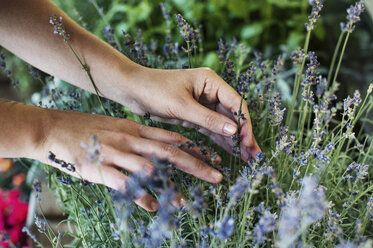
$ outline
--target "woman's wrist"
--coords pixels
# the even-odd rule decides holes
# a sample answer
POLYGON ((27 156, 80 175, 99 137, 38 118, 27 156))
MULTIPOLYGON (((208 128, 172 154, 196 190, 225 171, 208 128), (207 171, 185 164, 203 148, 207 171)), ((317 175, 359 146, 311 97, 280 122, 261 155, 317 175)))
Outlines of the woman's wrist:
POLYGON ((0 110, 2 130, 0 132, 0 155, 4 157, 23 157, 35 159, 39 159, 47 134, 50 125, 49 110, 12 101, 0 100, 0 110))

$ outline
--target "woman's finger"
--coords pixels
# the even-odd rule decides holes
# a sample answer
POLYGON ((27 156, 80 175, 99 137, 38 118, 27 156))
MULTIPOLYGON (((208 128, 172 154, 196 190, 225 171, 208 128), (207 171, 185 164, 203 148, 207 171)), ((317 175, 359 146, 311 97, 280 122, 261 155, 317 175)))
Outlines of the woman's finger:
POLYGON ((137 138, 136 141, 131 144, 132 152, 139 154, 150 159, 155 155, 158 159, 166 160, 175 165, 175 167, 185 172, 193 175, 205 181, 213 183, 217 183, 221 181, 222 177, 221 173, 206 164, 202 161, 179 149, 172 145, 152 140, 141 138, 137 138))
MULTIPOLYGON (((109 153, 105 154, 110 154, 109 158, 111 158, 106 162, 112 164, 117 167, 118 167, 135 174, 137 173, 141 175, 151 176, 154 169, 155 169, 155 165, 150 161, 140 156, 133 154, 121 152, 121 151, 115 148, 111 148, 109 153)), ((178 193, 174 198, 172 204, 178 207, 184 206, 186 201, 186 197, 182 194, 178 193)), ((150 197, 146 197, 147 200, 150 197)), ((141 202, 145 202, 142 199, 141 202)), ((172 181, 170 184, 173 185, 172 181)))
MULTIPOLYGON (((173 145, 184 145, 180 149, 199 159, 204 161, 207 159, 209 159, 212 154, 208 151, 201 151, 201 148, 193 146, 188 146, 188 144, 192 144, 192 141, 178 133, 158 128, 143 126, 140 127, 139 133, 141 137, 154 140, 173 145)), ((221 158, 218 154, 216 157, 216 164, 219 164, 221 162, 221 158)))
MULTIPOLYGON (((255 157, 256 153, 261 152, 261 150, 257 143, 252 130, 252 125, 247 104, 245 100, 241 100, 241 96, 231 87, 227 84, 218 76, 218 80, 220 81, 219 86, 217 92, 217 96, 220 103, 227 109, 232 113, 236 112, 237 113, 241 106, 241 112, 244 116, 246 120, 240 119, 241 127, 241 144, 246 147, 245 150, 253 157, 255 157)), ((235 116, 236 120, 238 119, 238 116, 235 116)))
POLYGON ((184 110, 183 115, 179 117, 205 128, 215 133, 220 134, 224 136, 229 136, 234 135, 237 131, 237 125, 234 121, 229 118, 198 103, 195 99, 191 98, 190 102, 187 106, 183 106, 184 110))
POLYGON ((117 167, 125 170, 132 173, 140 173, 145 175, 148 176, 153 172, 155 166, 152 162, 142 157, 135 154, 134 154, 123 152, 119 149, 117 148, 111 147, 109 148, 105 148, 105 150, 103 150, 103 154, 107 154, 107 156, 106 163, 111 164, 117 167))
MULTIPOLYGON (((129 177, 124 174, 116 169, 110 166, 103 164, 96 166, 86 164, 79 166, 79 169, 74 172, 68 171, 69 174, 79 178, 81 178, 90 182, 98 184, 102 184, 108 187, 121 192, 125 192, 127 190, 126 187, 129 177)), ((146 210, 152 212, 158 211, 158 203, 154 197, 144 191, 144 194, 134 200, 135 203, 146 210)), ((52 166, 59 166, 57 163, 52 166)))
POLYGON ((211 138, 214 142, 220 146, 225 150, 231 154, 232 154, 232 145, 233 143, 230 137, 221 136, 221 135, 214 133, 204 128, 202 128, 198 131, 201 133, 211 138))

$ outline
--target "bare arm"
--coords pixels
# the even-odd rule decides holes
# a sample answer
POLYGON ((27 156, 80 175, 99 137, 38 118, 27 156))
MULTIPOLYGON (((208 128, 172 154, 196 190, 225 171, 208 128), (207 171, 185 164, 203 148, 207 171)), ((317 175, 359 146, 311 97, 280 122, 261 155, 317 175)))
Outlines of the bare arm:
MULTIPOLYGON (((208 135, 230 153, 232 146, 230 136, 237 132, 237 117, 232 114, 240 109, 241 99, 239 94, 211 70, 204 68, 185 70, 163 70, 151 69, 135 64, 119 52, 106 43, 85 30, 73 21, 56 6, 48 0, 0 0, 0 44, 31 64, 46 72, 94 93, 93 87, 84 71, 60 36, 53 34, 53 27, 49 22, 50 13, 63 17, 63 24, 70 37, 69 41, 83 62, 89 69, 100 92, 106 97, 122 104, 137 114, 150 113, 155 120, 188 126, 196 126, 201 127, 201 132, 208 135)), ((249 113, 246 102, 244 100, 242 109, 247 119, 241 126, 241 156, 246 161, 250 155, 255 156, 260 150, 253 134, 249 113)))
POLYGON ((36 158, 37 150, 45 135, 44 131, 47 124, 46 112, 42 109, 37 107, 26 105, 22 103, 13 102, 13 101, 0 100, 0 153, 0 157, 21 157, 36 158))
POLYGON ((129 99, 129 95, 124 95, 126 92, 117 89, 125 82, 127 87, 133 85, 130 81, 132 77, 131 73, 139 73, 142 67, 134 63, 103 41, 81 27, 70 18, 49 0, 0 0, 0 44, 27 62, 33 65, 41 70, 89 91, 94 92, 91 82, 78 62, 61 37, 57 35, 53 35, 53 27, 49 22, 49 17, 51 13, 55 14, 63 17, 63 23, 70 36, 69 42, 82 60, 88 67, 100 91, 105 96, 129 106, 129 104, 123 100, 129 99), (116 95, 119 91, 121 95, 116 95))
MULTIPOLYGON (((244 160, 248 160, 249 156, 255 156, 260 150, 253 133, 247 104, 234 89, 225 82, 213 71, 207 68, 200 68, 185 70, 161 70, 147 68, 134 63, 106 43, 82 28, 68 17, 61 10, 48 0, 0 0, 0 44, 27 62, 48 73, 94 93, 94 89, 87 75, 60 36, 53 34, 53 27, 49 22, 49 16, 53 13, 63 17, 63 24, 70 36, 69 42, 83 62, 89 69, 98 88, 105 97, 123 104, 137 114, 150 113, 155 120, 176 124, 201 127, 201 132, 207 135, 228 151, 232 153, 232 141, 230 136, 237 132, 237 117, 233 113, 239 110, 242 101, 242 111, 246 118, 241 124, 241 155, 244 160)), ((103 183, 115 189, 123 189, 123 185, 127 178, 118 168, 131 172, 152 171, 154 166, 150 160, 154 154, 159 158, 168 160, 181 170, 212 183, 220 182, 223 178, 220 173, 203 162, 207 158, 197 149, 176 149, 172 144, 184 143, 189 140, 179 134, 157 128, 146 127, 134 122, 100 115, 94 115, 65 111, 49 110, 6 101, 0 101, 0 156, 11 157, 28 157, 48 163, 48 152, 52 151, 62 159, 76 165, 76 171, 67 173, 98 183, 103 183), (95 170, 87 163, 85 154, 80 147, 80 142, 88 143, 90 135, 95 135, 102 146, 102 154, 105 159, 100 169, 104 176, 104 182, 95 170)), ((154 198, 147 194, 137 200, 136 203, 148 210, 156 211, 157 205, 154 198)), ((51 164, 60 169, 58 164, 51 164)))

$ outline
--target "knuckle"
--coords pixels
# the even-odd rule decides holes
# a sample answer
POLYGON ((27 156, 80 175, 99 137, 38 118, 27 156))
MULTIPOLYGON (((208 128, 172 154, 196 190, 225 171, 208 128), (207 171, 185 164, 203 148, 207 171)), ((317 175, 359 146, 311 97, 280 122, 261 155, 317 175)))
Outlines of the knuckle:
POLYGON ((216 74, 216 72, 210 68, 208 67, 201 67, 200 70, 209 75, 216 74))
POLYGON ((170 158, 174 158, 179 152, 179 150, 175 147, 171 145, 165 144, 163 145, 162 146, 162 151, 166 156, 166 157, 170 158))
POLYGON ((118 142, 121 143, 126 143, 130 142, 130 135, 126 133, 122 132, 117 132, 115 135, 118 142))
POLYGON ((184 139, 184 138, 181 134, 174 132, 169 131, 168 133, 169 137, 174 141, 172 142, 179 144, 179 143, 183 143, 184 139))
POLYGON ((150 131, 149 129, 151 128, 145 125, 139 125, 138 127, 138 131, 140 135, 146 134, 149 130, 150 131))
POLYGON ((167 106, 167 110, 166 111, 168 116, 171 117, 177 118, 179 119, 183 117, 184 113, 183 114, 183 110, 188 104, 188 103, 186 99, 179 97, 181 98, 176 98, 170 101, 170 102, 174 103, 172 104, 167 106))
POLYGON ((214 114, 210 113, 206 115, 205 118, 205 126, 208 128, 214 128, 217 122, 217 120, 214 114))

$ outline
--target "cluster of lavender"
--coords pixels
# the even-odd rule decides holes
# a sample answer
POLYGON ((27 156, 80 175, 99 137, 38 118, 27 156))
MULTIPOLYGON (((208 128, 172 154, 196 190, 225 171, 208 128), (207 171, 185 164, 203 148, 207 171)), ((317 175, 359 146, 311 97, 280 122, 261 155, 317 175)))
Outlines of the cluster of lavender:
POLYGON ((183 48, 183 50, 187 53, 191 53, 193 50, 197 48, 197 45, 201 39, 200 36, 200 32, 199 28, 195 28, 191 27, 183 17, 180 13, 176 15, 176 19, 179 29, 180 27, 180 32, 184 39, 187 44, 187 49, 183 48))
MULTIPOLYGON (((180 148, 199 148, 201 153, 209 158, 207 162, 221 171, 224 175, 223 183, 215 185, 208 184, 178 171, 166 161, 154 161, 157 166, 150 176, 140 174, 130 175, 124 192, 115 191, 100 185, 89 183, 49 169, 58 196, 70 222, 74 224, 77 234, 72 235, 76 243, 88 247, 246 247, 370 247, 373 234, 373 188, 371 171, 373 143, 372 136, 364 134, 357 126, 359 120, 363 126, 369 110, 373 107, 372 97, 373 83, 369 87, 365 98, 358 91, 338 104, 335 94, 339 84, 324 77, 320 71, 316 53, 304 48, 292 53, 291 58, 296 69, 293 100, 288 103, 283 101, 278 81, 287 79, 288 66, 283 55, 272 62, 263 58, 260 53, 249 54, 243 45, 239 45, 235 39, 230 43, 221 39, 218 44, 219 48, 217 52, 220 64, 220 75, 238 92, 248 105, 255 135, 263 151, 248 162, 239 161, 241 135, 232 136, 232 155, 223 153, 223 162, 221 166, 215 166, 217 155, 208 145, 209 141, 194 131, 182 129, 175 130, 204 142, 196 141, 175 145, 180 148), (148 213, 131 203, 146 192, 157 198, 160 207, 157 213, 148 213), (171 204, 180 191, 189 199, 185 206, 178 207, 171 204)), ((163 68, 181 68, 199 65, 199 56, 197 47, 202 48, 199 30, 192 27, 181 15, 177 15, 174 25, 178 27, 187 45, 185 49, 172 39, 171 30, 173 23, 168 5, 162 4, 161 9, 166 21, 165 42, 158 48, 159 42, 153 40, 147 43, 139 30, 134 38, 126 32, 120 44, 111 26, 105 28, 104 35, 110 44, 137 62, 150 67, 163 68)), ((69 97, 54 80, 48 80, 44 88, 45 93, 40 93, 36 99, 60 109, 66 108, 72 104, 82 111, 97 112, 97 105, 91 103, 92 97, 84 92, 77 91, 69 97)), ((100 145, 93 136, 90 143, 81 145, 87 152, 87 160, 94 166, 101 166, 100 145)), ((312 11, 306 28, 310 35, 320 17, 323 1, 311 0, 312 11)), ((348 10, 348 33, 352 31, 364 8, 360 0, 348 10)), ((104 101, 104 108, 115 116, 134 116, 110 101, 104 101)), ((61 21, 52 15, 51 20, 57 34, 67 37, 61 21)), ((50 153, 50 159, 66 169, 75 168, 50 153)), ((158 125, 147 113, 141 121, 149 125, 158 125)), ((39 218, 36 223, 40 230, 48 233, 48 227, 39 218)), ((234 113, 239 122, 248 118, 238 110, 234 113)), ((36 182, 34 188, 38 195, 42 190, 36 182)), ((59 234, 51 242, 58 247, 59 234)), ((43 80, 42 76, 33 71, 36 78, 43 80)))
POLYGON ((5 76, 9 78, 11 83, 12 87, 15 87, 19 85, 19 81, 13 77, 12 72, 7 66, 6 59, 5 61, 5 56, 4 54, 0 52, 0 70, 2 70, 3 71, 5 76))
POLYGON ((318 20, 320 16, 320 13, 323 7, 323 4, 324 0, 310 0, 309 2, 312 6, 312 10, 311 15, 307 18, 309 19, 309 23, 306 23, 305 26, 307 30, 307 31, 311 31, 314 29, 315 25, 315 24, 318 20))
POLYGON ((49 18, 50 18, 50 24, 52 24, 54 28, 54 34, 57 34, 63 37, 64 40, 68 40, 70 36, 69 35, 66 31, 64 25, 63 27, 62 21, 63 19, 61 15, 58 19, 57 16, 55 14, 51 14, 49 18))
POLYGON ((360 22, 360 16, 361 14, 364 10, 364 2, 361 0, 357 2, 356 1, 355 5, 347 9, 347 18, 348 22, 346 23, 341 22, 341 24, 340 24, 342 32, 350 32, 350 33, 354 30, 355 26, 354 26, 359 20, 360 22))

